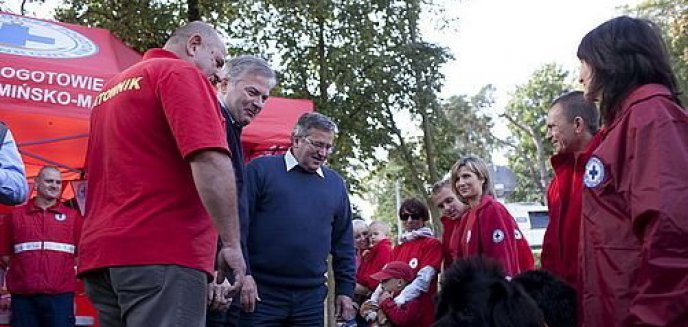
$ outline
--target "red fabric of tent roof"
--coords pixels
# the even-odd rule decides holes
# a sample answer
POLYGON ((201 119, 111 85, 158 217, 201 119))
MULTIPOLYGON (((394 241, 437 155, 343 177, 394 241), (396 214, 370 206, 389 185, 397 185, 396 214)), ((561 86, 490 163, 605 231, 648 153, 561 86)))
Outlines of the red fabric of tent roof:
POLYGON ((141 56, 118 40, 107 30, 36 19, 0 12, 0 119, 10 126, 20 148, 28 176, 33 177, 41 166, 48 164, 55 165, 66 171, 64 179, 79 179, 79 168, 83 165, 87 139, 90 107, 94 99, 111 76, 140 60, 141 56))
POLYGON ((255 121, 246 127, 242 134, 242 141, 246 162, 261 155, 280 154, 286 151, 289 147, 291 143, 290 135, 292 130, 298 119, 303 113, 312 112, 314 108, 313 102, 309 100, 299 99, 291 99, 275 97, 269 98, 262 111, 255 121))

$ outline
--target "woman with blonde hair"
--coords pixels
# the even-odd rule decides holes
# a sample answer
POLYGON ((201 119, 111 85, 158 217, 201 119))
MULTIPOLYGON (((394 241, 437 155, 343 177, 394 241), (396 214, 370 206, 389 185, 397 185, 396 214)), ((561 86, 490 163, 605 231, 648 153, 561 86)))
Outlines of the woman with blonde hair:
POLYGON ((478 157, 468 156, 457 161, 451 169, 451 187, 461 202, 467 204, 469 208, 462 218, 458 227, 452 236, 450 250, 455 260, 460 258, 472 256, 482 256, 494 259, 501 263, 507 275, 513 276, 522 271, 533 269, 534 261, 531 250, 513 218, 504 206, 495 199, 493 181, 486 163, 478 157))

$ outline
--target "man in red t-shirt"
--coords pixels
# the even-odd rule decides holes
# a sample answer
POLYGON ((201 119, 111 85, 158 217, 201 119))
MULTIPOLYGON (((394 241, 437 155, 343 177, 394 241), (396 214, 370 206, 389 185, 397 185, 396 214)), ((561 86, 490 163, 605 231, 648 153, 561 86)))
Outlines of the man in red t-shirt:
POLYGON ((59 201, 62 188, 61 172, 55 167, 47 166, 40 170, 36 179, 37 196, 24 205, 14 208, 13 212, 2 219, 0 226, 0 252, 4 265, 10 266, 7 275, 7 288, 11 296, 12 326, 34 326, 67 327, 74 326, 74 294, 76 277, 74 269, 82 218, 75 210, 65 206, 59 201))
POLYGON ((579 266, 578 253, 580 233, 583 184, 583 177, 585 173, 585 166, 598 141, 592 142, 597 131, 599 115, 597 109, 594 104, 585 100, 583 92, 575 91, 563 95, 555 100, 547 116, 547 137, 553 142, 555 153, 550 160, 555 173, 547 191, 547 201, 550 217, 550 221, 543 240, 543 247, 541 257, 542 268, 551 272, 572 286, 576 286, 579 266))
POLYGON ((142 61, 112 78, 96 98, 92 112, 87 157, 88 182, 86 215, 81 242, 79 276, 84 279, 87 292, 99 312, 101 324, 108 326, 201 326, 205 320, 207 282, 213 273, 218 232, 223 244, 218 256, 219 280, 231 269, 235 274, 234 294, 240 288, 246 267, 240 248, 234 173, 230 158, 222 117, 210 78, 216 78, 224 64, 225 46, 216 31, 203 22, 191 22, 175 31, 162 49, 153 49, 146 52, 142 61))

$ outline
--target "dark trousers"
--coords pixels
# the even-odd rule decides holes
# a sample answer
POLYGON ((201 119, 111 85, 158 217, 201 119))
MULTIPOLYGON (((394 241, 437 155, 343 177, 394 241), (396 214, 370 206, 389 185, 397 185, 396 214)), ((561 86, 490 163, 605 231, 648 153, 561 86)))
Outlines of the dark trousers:
POLYGON ((87 293, 99 313, 100 327, 203 327, 205 323, 205 318, 207 303, 207 275, 202 271, 174 265, 148 265, 146 266, 133 266, 113 267, 99 270, 86 274, 84 278, 87 293))
POLYGON ((257 302, 255 311, 252 313, 241 312, 240 326, 265 327, 294 327, 298 326, 309 327, 320 327, 324 326, 324 303, 327 293, 327 287, 324 285, 307 289, 298 289, 264 286, 258 285, 258 293, 261 301, 257 302))
POLYGON ((11 298, 11 327, 75 327, 74 304, 74 293, 66 293, 54 295, 21 295, 13 294, 11 298))
POLYGON ((233 301, 229 309, 224 311, 212 310, 208 310, 206 321, 206 327, 239 327, 239 318, 241 313, 240 302, 240 296, 236 296, 233 301))

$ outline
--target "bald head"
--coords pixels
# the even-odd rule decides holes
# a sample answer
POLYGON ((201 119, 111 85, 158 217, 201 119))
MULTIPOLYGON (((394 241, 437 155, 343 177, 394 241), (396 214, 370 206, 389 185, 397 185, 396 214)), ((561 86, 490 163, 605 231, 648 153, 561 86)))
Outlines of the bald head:
POLYGON ((224 64, 224 58, 226 55, 226 50, 221 38, 215 29, 208 24, 200 21, 193 21, 175 30, 170 38, 165 45, 164 49, 174 53, 178 57, 193 64, 207 77, 212 78, 216 78, 220 75, 220 71, 224 64))

